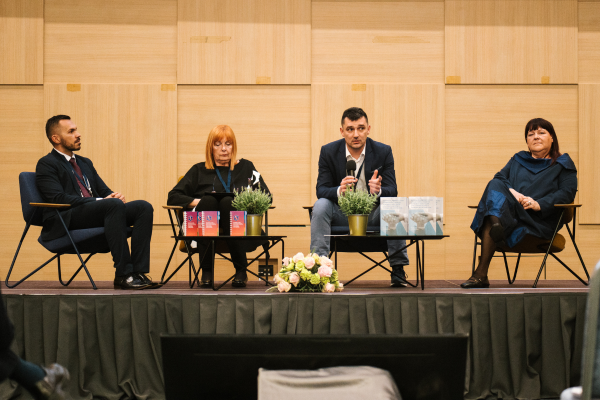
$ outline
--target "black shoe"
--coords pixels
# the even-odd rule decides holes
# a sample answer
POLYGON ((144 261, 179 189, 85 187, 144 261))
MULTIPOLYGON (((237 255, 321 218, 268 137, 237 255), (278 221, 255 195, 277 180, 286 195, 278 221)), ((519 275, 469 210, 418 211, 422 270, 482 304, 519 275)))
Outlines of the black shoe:
POLYGON ((63 388, 67 384, 70 377, 67 369, 58 364, 53 364, 48 367, 42 367, 46 374, 46 376, 40 381, 36 382, 35 386, 39 392, 39 397, 43 399, 52 399, 61 400, 66 398, 63 388))
POLYGON ((138 276, 148 285, 147 289, 156 289, 161 287, 165 284, 163 283, 153 282, 150 277, 144 274, 145 273, 137 272, 138 276))
POLYGON ((246 284, 248 280, 248 278, 247 278, 243 280, 235 278, 234 278, 232 282, 232 286, 241 288, 246 287, 246 284))
POLYGON ((232 286, 235 287, 246 287, 246 284, 248 280, 247 273, 245 268, 238 268, 240 269, 236 269, 236 273, 234 278, 232 282, 232 286))
POLYGON ((499 223, 495 223, 491 226, 489 234, 492 239, 496 244, 496 245, 500 246, 504 245, 504 229, 501 223, 497 222, 499 223))
POLYGON ((484 279, 473 277, 473 276, 470 278, 465 282, 461 284, 461 288, 465 289, 482 288, 489 288, 490 285, 487 277, 483 278, 484 279))
POLYGON ((406 283, 407 275, 404 270, 404 266, 393 266, 392 269, 393 273, 391 275, 391 283, 390 287, 406 287, 409 285, 406 283), (404 280, 403 282, 400 278, 401 276, 404 280), (400 277, 396 276, 400 274, 400 277))
POLYGON ((200 284, 199 286, 205 288, 211 288, 213 284, 213 278, 212 271, 204 268, 202 268, 202 275, 201 279, 200 284))
POLYGON ((149 285, 137 272, 133 272, 121 277, 115 277, 114 282, 114 289, 129 289, 138 290, 147 288, 149 285))

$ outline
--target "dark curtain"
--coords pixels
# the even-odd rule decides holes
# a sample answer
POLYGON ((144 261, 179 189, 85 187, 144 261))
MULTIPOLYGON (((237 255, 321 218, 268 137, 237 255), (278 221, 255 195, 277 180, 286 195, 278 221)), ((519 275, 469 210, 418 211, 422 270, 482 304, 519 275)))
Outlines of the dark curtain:
MULTIPOLYGON (((71 373, 70 393, 74 399, 164 399, 160 343, 160 333, 312 334, 396 334, 465 333, 470 335, 470 341, 464 398, 512 398, 525 399, 558 397, 563 389, 579 384, 586 297, 588 293, 526 294, 425 294, 396 295, 298 294, 241 295, 171 295, 149 294, 115 295, 5 295, 5 301, 15 328, 15 349, 23 359, 42 364, 56 361, 68 367, 71 373)), ((0 399, 27 398, 9 381, 0 385, 0 399)))

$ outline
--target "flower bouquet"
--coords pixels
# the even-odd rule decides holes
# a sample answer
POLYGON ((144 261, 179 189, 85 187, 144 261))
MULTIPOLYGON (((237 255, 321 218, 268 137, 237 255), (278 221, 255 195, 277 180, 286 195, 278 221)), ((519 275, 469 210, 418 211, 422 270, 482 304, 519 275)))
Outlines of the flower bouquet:
POLYGON ((343 284, 338 281, 338 273, 333 267, 333 263, 329 258, 312 253, 309 254, 305 257, 301 252, 291 258, 287 257, 282 260, 282 267, 278 274, 274 277, 275 286, 267 290, 267 292, 323 292, 330 293, 343 290, 343 284))

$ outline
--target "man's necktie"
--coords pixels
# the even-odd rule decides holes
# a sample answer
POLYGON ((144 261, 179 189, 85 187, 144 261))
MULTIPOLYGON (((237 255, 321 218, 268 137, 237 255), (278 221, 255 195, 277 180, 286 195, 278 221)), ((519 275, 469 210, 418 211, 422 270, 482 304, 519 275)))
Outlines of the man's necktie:
POLYGON ((76 174, 78 175, 79 179, 75 178, 80 188, 83 197, 91 197, 90 193, 84 184, 82 183, 83 179, 82 171, 75 161, 74 157, 71 157, 69 161, 73 168, 76 174))

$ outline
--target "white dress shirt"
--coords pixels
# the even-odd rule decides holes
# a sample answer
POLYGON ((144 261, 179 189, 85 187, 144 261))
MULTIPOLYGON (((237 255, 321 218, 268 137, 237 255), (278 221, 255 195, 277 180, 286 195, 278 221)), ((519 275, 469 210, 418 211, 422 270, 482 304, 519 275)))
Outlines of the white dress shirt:
MULTIPOLYGON (((345 148, 346 158, 347 161, 354 160, 356 163, 356 171, 360 170, 365 158, 366 143, 358 159, 354 158, 350 153, 346 144, 345 148)), ((358 181, 356 184, 356 190, 368 190, 366 181, 364 167, 361 171, 360 176, 357 177, 358 181)), ((340 196, 341 188, 342 187, 338 187, 337 194, 338 198, 340 196)))

